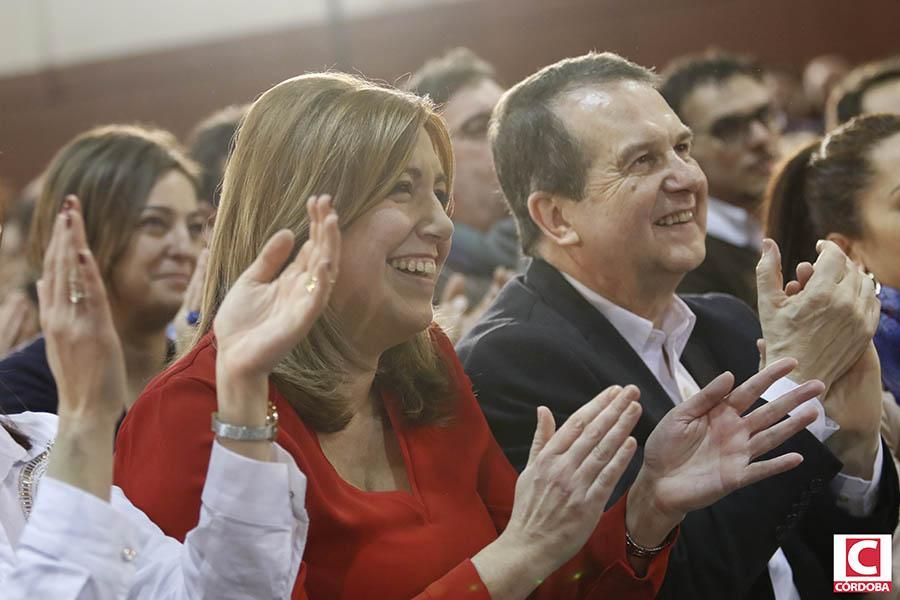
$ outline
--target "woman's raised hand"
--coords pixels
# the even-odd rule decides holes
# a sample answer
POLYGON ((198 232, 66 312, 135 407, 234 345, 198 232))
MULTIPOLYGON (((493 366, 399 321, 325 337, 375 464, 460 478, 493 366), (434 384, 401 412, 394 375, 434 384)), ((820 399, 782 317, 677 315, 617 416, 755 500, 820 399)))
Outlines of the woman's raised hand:
POLYGON ((497 540, 472 560, 493 597, 524 597, 544 578, 553 572, 579 551, 596 528, 615 486, 627 467, 637 447, 636 441, 628 436, 640 417, 639 390, 634 386, 613 386, 604 391, 574 413, 557 432, 550 411, 545 407, 538 408, 538 423, 528 463, 517 481, 513 508, 509 524, 497 540), (526 565, 527 578, 503 577, 509 570, 495 568, 497 564, 514 562, 526 565))
POLYGON ((42 278, 37 284, 42 329, 45 337, 47 358, 57 386, 59 423, 54 447, 48 466, 47 475, 105 499, 109 499, 112 476, 112 444, 116 423, 123 413, 128 395, 127 378, 122 347, 114 326, 101 275, 87 244, 79 202, 75 196, 67 196, 62 211, 56 220, 44 260, 42 278))
POLYGON ((102 277, 88 246, 78 199, 71 195, 67 197, 54 225, 50 242, 45 254, 42 277, 37 285, 42 329, 45 337, 47 358, 57 386, 59 402, 58 412, 61 418, 69 417, 114 424, 122 416, 127 396, 127 380, 122 347, 113 322, 102 277))
POLYGON ((332 208, 330 195, 312 196, 307 203, 310 220, 310 235, 294 259, 285 266, 294 247, 294 235, 288 230, 279 231, 265 245, 257 258, 238 279, 227 294, 215 317, 214 328, 217 341, 217 374, 263 381, 283 357, 302 341, 326 306, 338 272, 340 240, 337 217, 332 208))

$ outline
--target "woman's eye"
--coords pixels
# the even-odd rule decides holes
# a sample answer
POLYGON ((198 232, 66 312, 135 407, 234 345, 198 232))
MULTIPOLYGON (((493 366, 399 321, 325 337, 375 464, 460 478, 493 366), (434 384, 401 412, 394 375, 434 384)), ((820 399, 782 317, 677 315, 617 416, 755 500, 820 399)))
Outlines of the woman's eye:
POLYGON ((403 194, 412 194, 412 183, 408 181, 400 181, 391 189, 390 195, 403 194))
POLYGON ((188 223, 188 229, 190 234, 192 238, 196 238, 202 236, 205 227, 204 223, 188 223))
POLYGON ((161 232, 167 230, 168 224, 163 219, 156 217, 145 217, 140 222, 140 226, 143 228, 153 232, 161 232))
POLYGON ((443 207, 447 207, 450 199, 449 194, 446 190, 439 189, 434 191, 435 196, 443 207))
POLYGON ((680 154, 690 154, 690 144, 684 142, 676 145, 674 150, 680 154))

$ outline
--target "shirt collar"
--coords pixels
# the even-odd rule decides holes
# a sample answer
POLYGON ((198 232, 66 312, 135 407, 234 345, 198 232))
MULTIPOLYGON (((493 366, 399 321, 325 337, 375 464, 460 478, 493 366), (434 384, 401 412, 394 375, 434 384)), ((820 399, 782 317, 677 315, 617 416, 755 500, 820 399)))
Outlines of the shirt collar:
POLYGON ((646 354, 646 350, 653 338, 659 338, 661 333, 662 345, 672 357, 679 360, 696 323, 696 317, 687 304, 677 295, 673 295, 673 300, 666 309, 662 319, 660 329, 655 329, 652 322, 615 304, 569 275, 561 272, 562 276, 593 306, 605 317, 628 343, 636 353, 642 356, 646 354))
POLYGON ((762 228, 759 222, 744 209, 730 204, 710 196, 708 200, 707 225, 707 235, 717 238, 737 247, 761 250, 763 235, 762 228))
POLYGON ((26 412, 20 414, 4 416, 0 416, 0 420, 13 426, 31 442, 31 449, 26 450, 16 442, 4 428, 0 427, 0 481, 4 480, 12 468, 17 464, 23 464, 35 458, 49 447, 55 437, 58 419, 55 414, 26 412))

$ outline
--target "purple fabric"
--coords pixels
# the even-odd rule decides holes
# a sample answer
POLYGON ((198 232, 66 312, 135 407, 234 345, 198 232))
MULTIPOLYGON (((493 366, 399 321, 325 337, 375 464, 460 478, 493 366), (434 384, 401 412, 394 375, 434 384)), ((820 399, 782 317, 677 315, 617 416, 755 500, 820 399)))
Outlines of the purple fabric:
POLYGON ((881 312, 880 323, 875 335, 874 341, 880 360, 884 387, 893 394, 894 398, 900 403, 900 290, 882 286, 881 297, 881 312))

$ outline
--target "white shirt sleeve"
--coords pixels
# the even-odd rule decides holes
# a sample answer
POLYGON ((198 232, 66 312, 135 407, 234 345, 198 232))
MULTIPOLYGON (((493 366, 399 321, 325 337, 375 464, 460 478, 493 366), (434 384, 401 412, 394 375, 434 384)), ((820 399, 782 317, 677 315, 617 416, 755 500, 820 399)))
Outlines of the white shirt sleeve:
MULTIPOLYGON (((864 517, 870 515, 876 506, 883 463, 883 446, 879 443, 873 467, 873 480, 865 480, 839 472, 830 483, 830 488, 836 499, 836 504, 853 517, 864 517)), ((817 410, 816 420, 806 427, 822 443, 840 429, 838 424, 826 416, 825 409, 817 397, 802 404, 790 412, 791 415, 802 407, 812 404, 817 410)), ((787 376, 775 382, 761 397, 767 401, 772 401, 799 386, 787 376)))
POLYGON ((135 564, 123 550, 136 547, 139 534, 128 518, 97 497, 49 477, 44 477, 29 521, 24 530, 15 554, 16 563, 5 582, 0 582, 5 597, 15 600, 35 598, 51 598, 61 600, 108 600, 125 598, 136 569, 135 564))
POLYGON ((232 452, 215 442, 203 492, 200 522, 187 536, 184 545, 164 535, 142 512, 131 504, 119 488, 113 488, 110 504, 80 490, 49 478, 43 480, 36 504, 17 551, 17 564, 2 587, 5 599, 50 598, 62 600, 102 600, 113 599, 172 600, 204 597, 222 599, 289 598, 299 568, 309 523, 304 506, 306 480, 290 456, 278 446, 273 444, 276 462, 257 462, 232 452))

